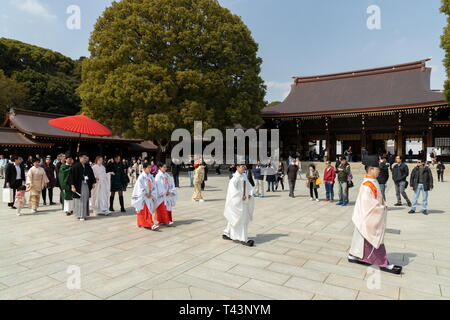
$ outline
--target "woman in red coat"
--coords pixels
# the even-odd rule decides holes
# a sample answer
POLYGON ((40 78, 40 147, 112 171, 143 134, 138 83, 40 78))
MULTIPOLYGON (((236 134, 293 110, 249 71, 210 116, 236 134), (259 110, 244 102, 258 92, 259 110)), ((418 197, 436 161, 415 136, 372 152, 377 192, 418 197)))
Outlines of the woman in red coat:
POLYGON ((329 202, 333 202, 334 200, 334 186, 336 175, 336 173, 334 167, 332 166, 330 161, 327 161, 326 164, 327 165, 324 171, 324 177, 323 179, 325 184, 326 192, 326 201, 329 202))

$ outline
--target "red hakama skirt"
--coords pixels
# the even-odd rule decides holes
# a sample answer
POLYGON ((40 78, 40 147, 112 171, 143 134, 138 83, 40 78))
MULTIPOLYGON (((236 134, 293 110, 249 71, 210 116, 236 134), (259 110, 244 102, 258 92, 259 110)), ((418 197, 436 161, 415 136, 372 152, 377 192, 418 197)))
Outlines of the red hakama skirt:
POLYGON ((155 214, 155 220, 159 222, 159 223, 168 224, 172 222, 172 212, 167 210, 167 209, 164 202, 162 202, 160 206, 156 209, 155 214))
POLYGON ((152 217, 152 215, 149 210, 146 204, 144 202, 144 207, 137 215, 137 223, 138 227, 142 227, 149 228, 153 227, 154 223, 152 217))

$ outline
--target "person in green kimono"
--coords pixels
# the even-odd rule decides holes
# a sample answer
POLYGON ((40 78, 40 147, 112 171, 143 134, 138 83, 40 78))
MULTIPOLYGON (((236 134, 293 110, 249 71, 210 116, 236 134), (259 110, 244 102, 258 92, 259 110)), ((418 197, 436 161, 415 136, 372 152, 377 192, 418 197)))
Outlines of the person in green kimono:
POLYGON ((71 190, 71 186, 69 180, 72 164, 73 166, 74 160, 72 154, 68 152, 65 156, 66 160, 65 163, 60 166, 58 173, 58 179, 60 187, 63 193, 63 201, 64 199, 63 209, 67 216, 73 215, 73 195, 71 190))

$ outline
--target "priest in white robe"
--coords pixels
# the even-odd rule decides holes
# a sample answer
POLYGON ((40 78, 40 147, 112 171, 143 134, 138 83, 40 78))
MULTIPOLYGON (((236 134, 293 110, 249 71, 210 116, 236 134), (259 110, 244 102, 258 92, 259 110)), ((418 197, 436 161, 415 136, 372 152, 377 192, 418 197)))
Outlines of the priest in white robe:
POLYGON ((228 222, 226 229, 224 230, 223 239, 237 242, 250 247, 254 245, 254 241, 248 239, 248 227, 253 218, 254 204, 253 193, 253 189, 245 173, 246 167, 245 165, 238 165, 236 169, 237 169, 229 183, 225 206, 224 215, 228 222))
POLYGON ((160 224, 164 224, 168 226, 172 226, 173 222, 172 211, 176 204, 178 198, 176 189, 173 178, 167 173, 167 169, 168 169, 166 165, 161 165, 158 173, 155 178, 156 187, 157 191, 157 198, 156 205, 155 220, 160 224))
POLYGON ((147 163, 143 165, 143 171, 138 178, 134 186, 133 192, 131 198, 131 203, 132 207, 136 209, 137 215, 137 224, 139 228, 143 228, 155 231, 159 229, 158 225, 155 225, 152 216, 156 209, 156 203, 158 194, 156 185, 154 177, 151 174, 151 166, 147 163))
POLYGON ((367 174, 362 183, 355 206, 352 220, 355 226, 352 243, 348 257, 349 263, 356 263, 369 266, 378 266, 380 270, 395 274, 401 274, 402 267, 394 265, 389 263, 384 242, 388 207, 386 206, 377 178, 380 173, 378 157, 366 156, 365 161, 367 174))
POLYGON ((96 181, 96 183, 92 190, 92 195, 91 202, 94 214, 101 215, 108 215, 112 212, 109 209, 109 200, 111 184, 111 172, 106 174, 106 169, 103 163, 103 157, 99 156, 95 159, 95 163, 92 167, 96 181))

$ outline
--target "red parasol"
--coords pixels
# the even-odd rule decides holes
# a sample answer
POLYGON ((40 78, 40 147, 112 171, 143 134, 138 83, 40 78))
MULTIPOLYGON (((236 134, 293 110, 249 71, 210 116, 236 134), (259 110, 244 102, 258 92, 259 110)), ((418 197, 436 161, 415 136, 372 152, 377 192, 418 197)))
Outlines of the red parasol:
MULTIPOLYGON (((81 139, 81 134, 91 135, 96 136, 108 136, 112 134, 112 131, 96 121, 86 116, 84 112, 80 115, 70 116, 49 120, 48 123, 52 126, 62 130, 67 131, 79 133, 81 139)), ((77 153, 79 150, 79 142, 78 144, 77 153)))

